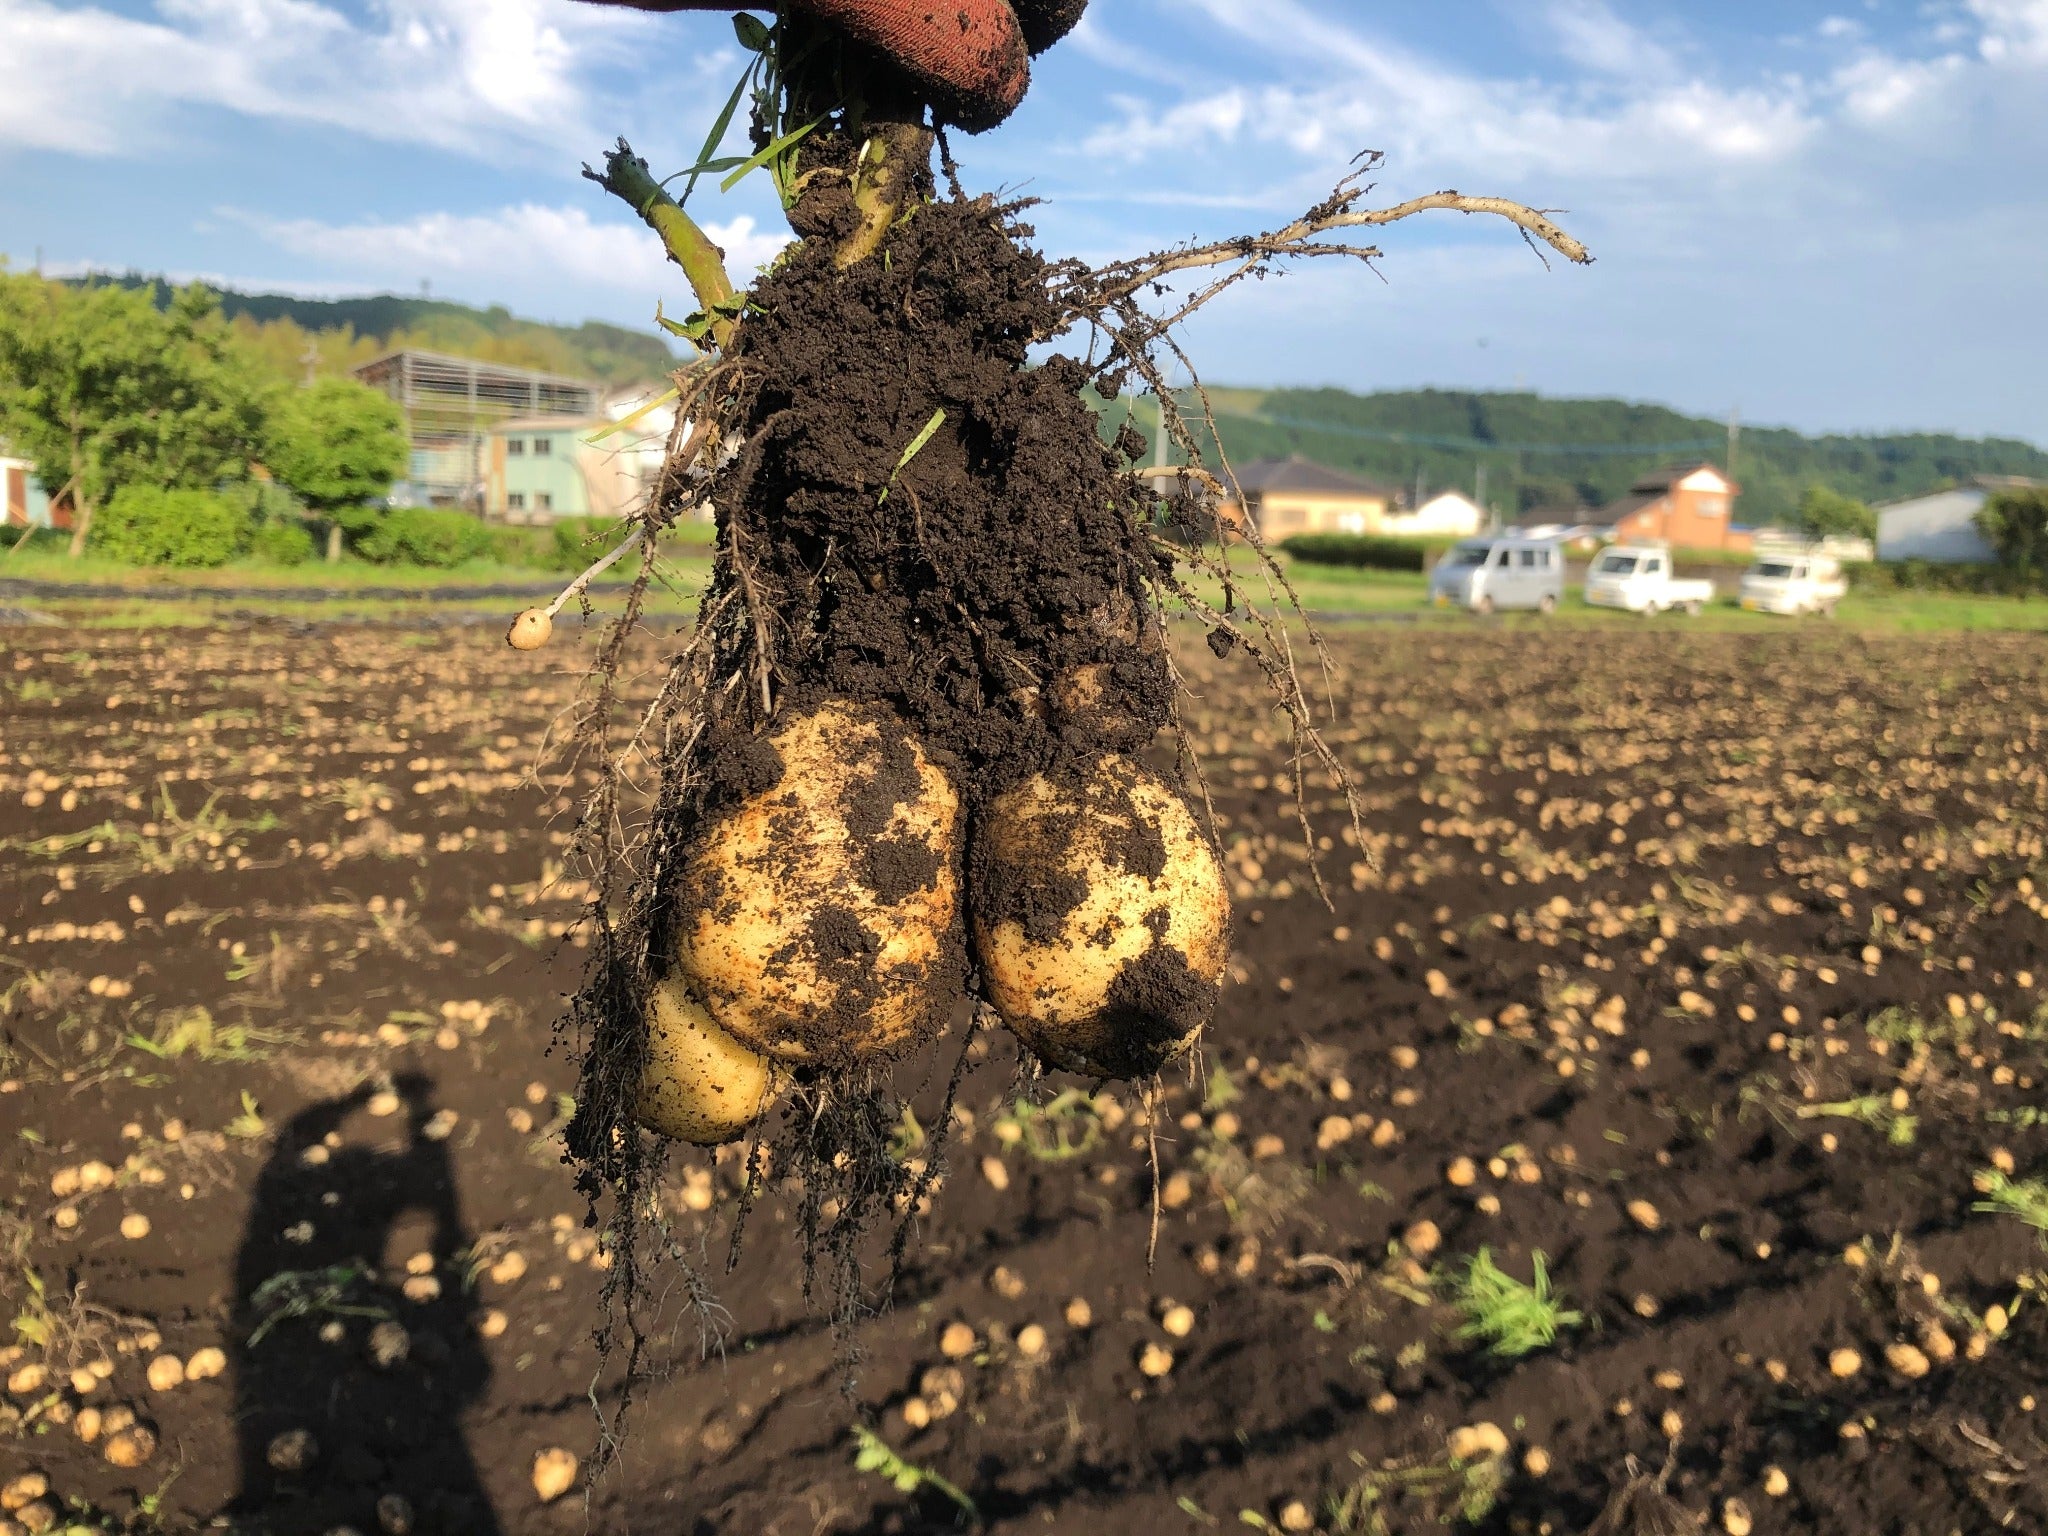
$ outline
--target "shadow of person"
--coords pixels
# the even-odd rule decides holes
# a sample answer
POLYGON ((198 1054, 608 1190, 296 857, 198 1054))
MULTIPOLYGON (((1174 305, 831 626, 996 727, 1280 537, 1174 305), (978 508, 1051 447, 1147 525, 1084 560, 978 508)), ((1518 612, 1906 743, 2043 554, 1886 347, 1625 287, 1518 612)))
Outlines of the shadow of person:
POLYGON ((472 1298, 460 1266, 467 1246, 448 1149, 434 1120, 429 1079, 408 1073, 392 1085, 406 1118, 398 1122, 372 1086, 306 1108, 284 1125, 257 1182, 237 1256, 232 1330, 239 1482, 223 1523, 235 1531, 293 1536, 347 1527, 366 1532, 405 1529, 423 1536, 495 1536, 500 1530, 463 1436, 463 1411, 483 1396, 491 1372, 475 1331, 472 1298))

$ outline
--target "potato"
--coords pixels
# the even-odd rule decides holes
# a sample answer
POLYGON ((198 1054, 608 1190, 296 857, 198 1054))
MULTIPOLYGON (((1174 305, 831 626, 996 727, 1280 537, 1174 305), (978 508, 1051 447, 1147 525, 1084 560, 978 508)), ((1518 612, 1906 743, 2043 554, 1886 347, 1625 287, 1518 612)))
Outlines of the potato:
POLYGON ((959 993, 964 961, 958 930, 959 801, 952 787, 899 720, 885 710, 832 701, 778 726, 768 739, 783 768, 779 782, 716 817, 686 856, 679 886, 678 968, 713 1019, 745 1046, 779 1059, 852 1061, 886 1053, 937 1033, 959 993))
POLYGON ((999 795, 986 815, 974 902, 974 937, 989 999, 1008 1025, 1040 1056, 1056 1066, 1101 1077, 1147 1076, 1188 1048, 1213 1009, 1228 954, 1229 907, 1221 864, 1179 794, 1155 775, 1121 755, 1105 754, 1083 773, 1033 777, 999 795))
POLYGON ((673 979, 657 988, 647 1007, 648 1053, 636 1114, 641 1125, 668 1137, 703 1146, 717 1145, 740 1136, 779 1091, 780 1079, 769 1060, 739 1044, 673 979))

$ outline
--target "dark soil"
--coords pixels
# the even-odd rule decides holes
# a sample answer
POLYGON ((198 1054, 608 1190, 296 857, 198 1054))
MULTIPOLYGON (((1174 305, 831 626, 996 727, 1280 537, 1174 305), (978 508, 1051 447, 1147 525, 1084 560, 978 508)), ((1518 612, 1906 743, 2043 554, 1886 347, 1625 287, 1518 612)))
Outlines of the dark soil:
MULTIPOLYGON (((854 1467, 856 1420, 972 1498, 987 1529, 1192 1536, 1304 1503, 1322 1531, 1584 1531, 1676 1442, 1667 1497, 1715 1530, 1735 1498, 1765 1536, 2048 1530, 2041 1236, 2013 1215, 1982 1212, 1973 1179, 2008 1158, 2018 1180, 2048 1174, 2042 948, 2048 665, 2030 638, 1859 638, 1790 624, 1770 637, 1642 633, 1622 669, 1586 665, 1572 629, 1417 628, 1346 641, 1339 750, 1360 781, 1372 862, 1331 828, 1332 914, 1308 892, 1283 739, 1251 669, 1180 643, 1243 922, 1201 1080, 1168 1083, 1152 1125, 1135 1093, 1016 1101, 1014 1046, 986 1033, 969 1049, 944 1185, 914 1229, 891 1309, 862 1329, 857 1397, 842 1397, 842 1352, 792 1261, 802 1209, 764 1198, 737 1271, 721 1271, 745 1151, 670 1160, 657 1187, 673 1248, 715 1279, 723 1329, 708 1355, 678 1282, 645 1298, 655 1367, 621 1458, 601 1485, 540 1506, 528 1478, 542 1448, 591 1453, 620 1388, 591 1342, 606 1265, 561 1157, 567 1067, 548 1029, 581 956, 558 940, 581 892, 551 884, 569 808, 529 772, 583 665, 531 671, 488 636, 346 631, 287 642, 254 631, 11 637, 0 674, 0 990, 7 992, 0 1060, 0 1317, 29 1319, 5 1373, 48 1358, 60 1374, 0 1409, 0 1472, 40 1471, 85 1522, 185 1532, 223 1513, 242 1531, 378 1530, 378 1496, 405 1496, 422 1531, 904 1532, 954 1529, 954 1504, 854 1467), (1481 1247, 1523 1280, 1539 1250, 1579 1327, 1517 1361, 1460 1342, 1448 1279, 1481 1247), (117 1470, 73 1432, 79 1408, 125 1404, 163 1441, 144 1468, 117 1470), (1444 1459, 1448 1431, 1484 1419, 1511 1443, 1490 1505, 1444 1459), (339 1289, 252 1342, 265 1283, 340 1271, 339 1289), (227 1374, 153 1393, 148 1358, 222 1347, 227 1374), (1166 1203, 1155 1270, 1144 1269, 1155 1131, 1166 1203), (279 1428, 309 1429, 315 1454, 290 1474, 267 1459, 279 1428), (58 1196, 51 1181, 97 1160, 113 1186, 58 1196), (42 1280, 57 1342, 36 1343, 30 1271, 42 1280), (105 1355, 112 1374, 81 1397, 63 1374, 105 1355), (1425 1219, 1441 1246, 1421 1261, 1397 1245, 1425 1219), (169 1047, 203 1007, 212 1043, 169 1047), (1897 1344, 1923 1350, 1924 1376, 1886 1362, 1897 1344), (1169 1301, 1193 1309, 1184 1338, 1160 1326, 1169 1301), (1167 1375, 1138 1370, 1147 1344, 1173 1351, 1167 1375), (957 1361, 939 1343, 956 1321, 974 1336, 957 1361)), ((956 1035, 889 1136, 912 1167, 928 1158, 956 1035)), ((1612 1530, 1648 1531, 1656 1500, 1639 1485, 1612 1530)))
POLYGON ((1024 245, 1012 211, 979 199, 934 202, 892 233, 881 254, 840 272, 823 242, 805 243, 757 286, 731 352, 746 386, 736 433, 746 448, 708 487, 723 520, 712 597, 748 582, 767 618, 778 711, 829 698, 885 705, 909 722, 928 751, 957 771, 963 795, 978 805, 1008 781, 1056 760, 1102 751, 1108 719, 1121 742, 1144 745, 1169 718, 1171 697, 1152 593, 1160 571, 1149 533, 1150 501, 1103 442, 1080 394, 1091 373, 1067 357, 1026 368, 1027 343, 1055 320, 1044 261, 1024 245), (1099 711, 1056 708, 1059 685, 1089 669, 1104 696, 1099 711))

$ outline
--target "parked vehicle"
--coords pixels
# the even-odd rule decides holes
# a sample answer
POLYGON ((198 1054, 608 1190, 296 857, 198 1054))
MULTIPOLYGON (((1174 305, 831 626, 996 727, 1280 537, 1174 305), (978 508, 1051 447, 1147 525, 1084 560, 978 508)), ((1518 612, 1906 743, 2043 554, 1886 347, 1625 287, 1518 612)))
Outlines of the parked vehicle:
POLYGON ((1791 615, 1812 614, 1830 616, 1848 588, 1837 560, 1827 555, 1808 555, 1761 557, 1741 580, 1740 603, 1745 610, 1791 615))
POLYGON ((1564 594, 1564 559, 1556 540, 1511 536, 1470 538, 1450 548, 1430 573, 1429 598, 1436 606, 1458 606, 1480 614, 1509 609, 1533 609, 1547 614, 1555 611, 1564 594))
POLYGON ((1673 560, 1667 547, 1646 545, 1625 545, 1606 548, 1593 559, 1583 588, 1587 604, 1649 615, 1677 609, 1696 616, 1717 596, 1712 580, 1679 578, 1673 574, 1673 560))

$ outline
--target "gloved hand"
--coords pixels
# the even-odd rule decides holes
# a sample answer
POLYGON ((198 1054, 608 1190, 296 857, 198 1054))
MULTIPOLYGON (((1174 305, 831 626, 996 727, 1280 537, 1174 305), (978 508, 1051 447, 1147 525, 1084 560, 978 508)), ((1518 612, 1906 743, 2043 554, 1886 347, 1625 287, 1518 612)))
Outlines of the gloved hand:
MULTIPOLYGON (((1029 85, 1029 57, 1048 49, 1079 21, 1088 0, 785 0, 787 6, 829 23, 893 60, 919 85, 941 119, 976 133, 999 123, 1017 106, 1029 85)), ((743 0, 589 0, 653 11, 768 9, 767 4, 746 5, 743 0)))

